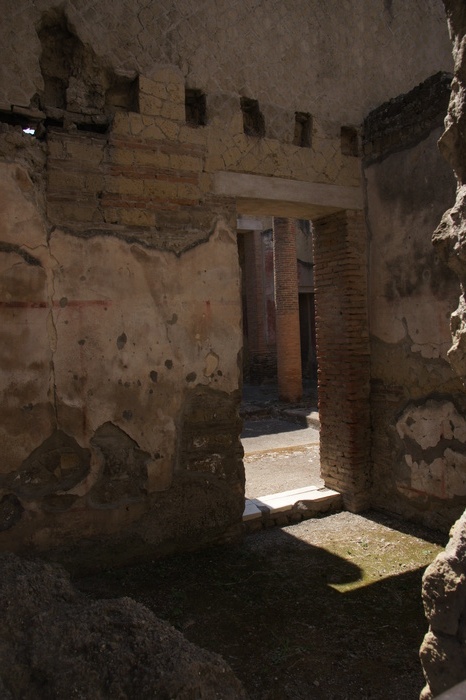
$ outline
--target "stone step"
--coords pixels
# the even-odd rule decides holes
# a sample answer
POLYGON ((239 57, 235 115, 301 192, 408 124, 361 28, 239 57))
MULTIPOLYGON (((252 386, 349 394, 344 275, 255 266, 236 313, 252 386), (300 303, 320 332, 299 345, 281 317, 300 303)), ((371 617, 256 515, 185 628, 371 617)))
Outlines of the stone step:
POLYGON ((288 491, 245 500, 245 507, 243 515, 243 522, 247 530, 255 530, 274 525, 285 525, 306 518, 314 517, 322 513, 336 512, 342 509, 342 499, 339 493, 325 487, 307 486, 288 491))
POLYGON ((306 408, 284 409, 282 408, 275 411, 279 417, 307 427, 312 427, 320 430, 320 422, 319 413, 316 408, 306 408))

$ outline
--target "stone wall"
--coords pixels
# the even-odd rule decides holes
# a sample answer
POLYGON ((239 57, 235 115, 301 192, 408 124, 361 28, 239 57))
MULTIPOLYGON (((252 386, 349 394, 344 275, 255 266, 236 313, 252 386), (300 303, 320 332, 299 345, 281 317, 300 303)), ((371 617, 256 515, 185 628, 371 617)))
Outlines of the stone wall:
MULTIPOLYGON (((450 541, 444 553, 441 553, 425 573, 423 584, 423 598, 429 629, 421 648, 421 658, 427 683, 421 696, 424 700, 428 700, 466 679, 465 643, 466 583, 465 553, 466 549, 466 515, 462 515, 454 527, 450 541)), ((463 383, 466 375, 466 364, 464 350, 465 334, 465 318, 464 283, 466 266, 464 260, 464 233, 466 217, 465 197, 466 177, 466 134, 465 130, 466 108, 466 53, 466 8, 462 0, 444 0, 453 47, 455 72, 445 131, 440 142, 441 149, 454 170, 458 185, 456 202, 452 208, 446 212, 434 236, 434 243, 438 253, 454 270, 460 280, 460 295, 458 308, 451 316, 451 328, 453 343, 448 353, 451 364, 463 383)))
MULTIPOLYGON (((451 56, 441 0, 415 1, 408 6, 400 0, 306 2, 302 0, 291 8, 278 0, 263 5, 253 1, 232 3, 225 0, 200 5, 196 0, 172 0, 148 7, 144 1, 117 0, 113 3, 69 0, 63 3, 46 0, 31 7, 29 0, 7 0, 1 30, 5 56, 0 81, 0 109, 27 108, 34 104, 86 114, 89 118, 113 105, 133 107, 136 99, 132 85, 138 74, 157 81, 158 65, 171 65, 178 71, 182 86, 205 93, 209 152, 205 165, 206 171, 229 170, 321 182, 359 184, 359 167, 354 158, 341 152, 341 126, 358 126, 369 111, 393 95, 403 93, 438 70, 451 70, 451 56), (244 133, 240 97, 256 100, 264 121, 265 138, 253 140, 244 133), (296 146, 296 114, 312 116, 309 146, 296 146)), ((165 104, 161 113, 166 120, 159 128, 175 132, 171 120, 181 115, 173 101, 165 104)), ((164 93, 139 97, 143 114, 151 114, 164 93)))
POLYGON ((341 264, 353 254, 350 268, 334 282, 327 276, 324 286, 331 297, 333 284, 341 285, 339 313, 348 312, 341 348, 331 314, 324 322, 331 330, 329 344, 356 362, 341 391, 338 362, 329 358, 322 402, 329 427, 323 453, 328 455, 342 405, 347 412, 341 441, 325 464, 336 467, 339 451, 346 457, 339 486, 350 489, 347 503, 356 509, 367 503, 369 437, 367 327, 364 260, 366 241, 360 199, 359 125, 364 115, 389 97, 406 91, 434 72, 450 69, 451 61, 441 0, 405 4, 401 0, 304 2, 291 9, 285 3, 199 3, 194 0, 93 2, 7 0, 0 29, 4 56, 0 76, 0 145, 1 383, 0 548, 52 550, 63 559, 78 562, 77 545, 95 566, 240 535, 244 488, 238 416, 241 382, 241 297, 236 235, 237 201, 220 176, 252 178, 273 193, 276 183, 291 194, 291 213, 273 215, 300 217, 292 193, 305 191, 323 199, 318 221, 338 222, 344 245, 334 236, 341 264), (356 291, 343 298, 357 277, 356 291))
POLYGON ((429 625, 429 630, 425 636, 420 651, 420 656, 427 683, 421 694, 421 700, 430 700, 466 679, 466 660, 464 652, 466 633, 465 624, 466 602, 466 515, 463 515, 452 528, 451 538, 444 552, 440 553, 431 565, 427 568, 423 578, 422 594, 425 612, 429 625))
POLYGON ((77 542, 88 549, 112 537, 119 545, 105 547, 109 558, 125 559, 240 534, 244 481, 238 419, 241 337, 235 202, 208 193, 203 174, 205 144, 199 131, 184 124, 184 87, 175 71, 163 70, 158 81, 138 79, 140 113, 119 110, 103 133, 90 122, 76 121, 68 128, 69 111, 62 112, 63 124, 44 122, 45 140, 34 138, 17 126, 3 125, 0 218, 2 372, 1 439, 2 446, 0 543, 4 548, 55 549, 64 558, 77 542))
POLYGON ((461 383, 454 377, 447 359, 447 351, 450 343, 448 319, 457 294, 457 281, 431 244, 431 235, 444 209, 454 198, 454 180, 449 167, 438 153, 437 144, 449 99, 451 75, 437 74, 409 93, 383 105, 366 118, 364 131, 365 173, 370 241, 369 295, 370 299, 372 461, 372 503, 380 508, 388 507, 404 515, 420 517, 428 524, 445 529, 460 515, 466 503, 466 402, 461 383))
POLYGON ((465 328, 465 305, 464 295, 466 266, 464 260, 465 254, 464 231, 466 215, 466 138, 465 131, 466 111, 465 107, 466 91, 464 42, 466 30, 466 13, 463 3, 446 0, 445 4, 453 46, 453 54, 455 62, 455 71, 452 87, 452 94, 447 117, 445 121, 445 130, 439 144, 442 153, 453 169, 457 182, 457 193, 455 205, 446 212, 433 237, 434 244, 439 255, 448 264, 458 277, 461 291, 458 307, 451 317, 451 328, 453 343, 448 353, 449 360, 456 372, 463 382, 466 375, 466 357, 464 346, 466 337, 465 328))

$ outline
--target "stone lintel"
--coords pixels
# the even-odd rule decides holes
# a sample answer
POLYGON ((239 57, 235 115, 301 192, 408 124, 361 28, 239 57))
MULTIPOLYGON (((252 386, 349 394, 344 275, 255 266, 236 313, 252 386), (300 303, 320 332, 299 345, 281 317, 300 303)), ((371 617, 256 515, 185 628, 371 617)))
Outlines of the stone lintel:
POLYGON ((264 219, 261 217, 257 217, 245 215, 239 215, 237 218, 237 230, 242 231, 262 231, 264 227, 264 219))
POLYGON ((214 192, 219 195, 235 197, 237 201, 237 209, 239 214, 252 216, 261 216, 268 215, 298 218, 317 218, 343 209, 348 210, 363 210, 363 198, 361 188, 308 182, 248 174, 220 171, 214 174, 213 182, 214 192))

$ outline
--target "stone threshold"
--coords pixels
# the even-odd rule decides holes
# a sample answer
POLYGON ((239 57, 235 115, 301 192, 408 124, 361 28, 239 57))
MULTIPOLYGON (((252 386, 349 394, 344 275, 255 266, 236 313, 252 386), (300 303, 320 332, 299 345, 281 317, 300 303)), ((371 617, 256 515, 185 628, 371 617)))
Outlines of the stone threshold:
POLYGON ((272 526, 281 526, 298 522, 304 519, 315 517, 321 514, 337 512, 342 509, 342 501, 341 494, 325 487, 307 486, 288 491, 267 495, 252 499, 246 499, 243 515, 243 521, 246 531, 253 531, 272 526))
POLYGON ((312 427, 320 430, 320 419, 318 410, 314 408, 310 410, 298 408, 299 409, 281 409, 279 413, 281 417, 306 427, 312 427))
POLYGON ((320 430, 320 420, 317 408, 285 408, 274 405, 258 405, 251 403, 243 406, 240 411, 240 414, 244 420, 272 417, 289 421, 307 427, 313 427, 320 430))

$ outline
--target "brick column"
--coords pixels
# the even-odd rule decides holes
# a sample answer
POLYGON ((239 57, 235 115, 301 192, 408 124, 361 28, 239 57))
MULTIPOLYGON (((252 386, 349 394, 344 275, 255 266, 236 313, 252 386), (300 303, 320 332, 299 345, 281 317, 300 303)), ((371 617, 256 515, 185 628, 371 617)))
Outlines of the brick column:
POLYGON ((274 218, 274 266, 275 288, 276 320, 277 370, 280 399, 289 402, 298 401, 302 396, 302 379, 299 316, 298 281, 295 220, 283 218, 274 218))
POLYGON ((341 211, 314 222, 314 257, 319 408, 321 428, 320 435, 321 472, 326 485, 341 492, 346 507, 355 513, 369 506, 370 470, 370 375, 367 297, 367 238, 363 212, 341 211))

